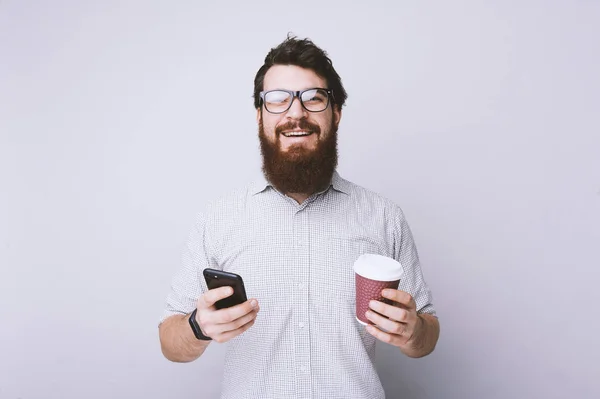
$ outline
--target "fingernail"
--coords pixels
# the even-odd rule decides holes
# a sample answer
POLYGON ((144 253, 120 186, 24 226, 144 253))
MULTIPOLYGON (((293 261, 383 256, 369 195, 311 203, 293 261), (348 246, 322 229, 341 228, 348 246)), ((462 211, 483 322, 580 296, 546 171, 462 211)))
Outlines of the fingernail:
POLYGON ((251 306, 256 309, 258 306, 258 304, 256 300, 251 300, 251 306))

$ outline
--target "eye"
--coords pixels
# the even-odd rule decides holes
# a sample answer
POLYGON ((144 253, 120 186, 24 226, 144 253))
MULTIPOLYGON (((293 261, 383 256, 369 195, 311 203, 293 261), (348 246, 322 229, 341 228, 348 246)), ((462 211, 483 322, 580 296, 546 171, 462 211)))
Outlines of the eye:
POLYGON ((302 101, 305 102, 312 102, 314 103, 325 102, 327 97, 327 93, 323 90, 319 89, 312 89, 305 91, 302 95, 302 101))
POLYGON ((266 93, 265 96, 265 102, 271 103, 274 104, 280 104, 289 101, 290 94, 284 91, 275 90, 277 91, 271 91, 266 93))

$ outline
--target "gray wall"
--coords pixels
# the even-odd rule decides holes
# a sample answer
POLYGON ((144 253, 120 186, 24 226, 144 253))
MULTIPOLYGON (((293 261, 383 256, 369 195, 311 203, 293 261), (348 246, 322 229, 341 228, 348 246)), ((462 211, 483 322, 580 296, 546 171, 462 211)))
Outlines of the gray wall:
POLYGON ((378 366, 389 398, 600 398, 597 302, 600 259, 599 3, 595 1, 408 1, 351 5, 347 2, 262 2, 56 1, 0 1, 0 398, 218 398, 224 350, 214 343, 200 361, 184 365, 167 362, 160 353, 156 325, 194 215, 211 198, 246 182, 259 165, 251 81, 266 52, 290 31, 311 38, 330 53, 350 95, 340 129, 341 175, 392 198, 403 207, 415 234, 426 278, 433 289, 443 331, 435 354, 420 360, 407 359, 383 344, 378 347, 378 366))

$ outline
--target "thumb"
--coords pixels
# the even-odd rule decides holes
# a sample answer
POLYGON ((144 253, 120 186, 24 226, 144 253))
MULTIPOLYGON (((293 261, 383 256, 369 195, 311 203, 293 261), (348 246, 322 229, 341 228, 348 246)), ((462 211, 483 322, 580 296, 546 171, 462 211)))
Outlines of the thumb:
POLYGON ((209 308, 213 306, 216 302, 220 300, 228 297, 233 294, 233 288, 228 286, 225 286, 213 289, 206 292, 198 299, 198 303, 197 305, 198 309, 205 308, 209 308))

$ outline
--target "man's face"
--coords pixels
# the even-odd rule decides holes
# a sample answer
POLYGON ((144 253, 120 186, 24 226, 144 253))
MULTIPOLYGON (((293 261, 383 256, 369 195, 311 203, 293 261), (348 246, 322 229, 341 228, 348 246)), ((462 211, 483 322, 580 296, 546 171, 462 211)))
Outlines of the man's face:
MULTIPOLYGON (((265 110, 264 106, 257 111, 257 121, 260 125, 262 115, 262 123, 264 135, 271 143, 276 144, 281 152, 288 152, 291 148, 304 149, 313 152, 318 146, 331 132, 331 125, 337 127, 342 113, 330 104, 326 110, 321 112, 309 112, 301 104, 298 98, 295 98, 289 110, 281 114, 272 114, 265 110), (310 135, 298 137, 285 137, 293 131, 307 131, 310 135)), ((327 88, 327 82, 311 70, 291 65, 275 65, 267 71, 264 80, 263 91, 278 89, 283 89, 295 91, 313 88, 327 88)))
MULTIPOLYGON (((263 105, 257 111, 257 119, 259 126, 259 135, 263 157, 263 169, 269 180, 280 190, 287 193, 302 193, 311 194, 322 188, 329 182, 337 164, 337 128, 342 112, 331 104, 322 112, 310 112, 303 107, 298 98, 294 98, 290 108, 285 112, 276 115, 268 112, 263 105)), ((264 91, 279 89, 298 91, 314 88, 327 88, 326 81, 311 70, 289 65, 275 65, 268 70, 265 76, 263 88, 264 91)))

